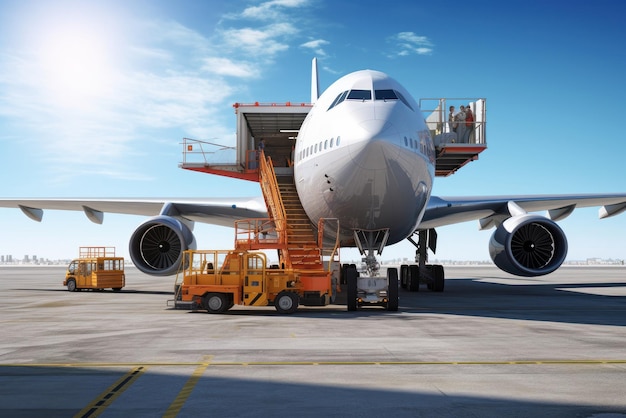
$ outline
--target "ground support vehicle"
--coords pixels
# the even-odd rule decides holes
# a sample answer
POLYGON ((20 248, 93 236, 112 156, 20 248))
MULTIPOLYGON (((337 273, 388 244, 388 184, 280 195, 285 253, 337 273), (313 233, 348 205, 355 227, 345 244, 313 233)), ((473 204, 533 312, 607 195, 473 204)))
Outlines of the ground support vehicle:
POLYGON ((355 265, 351 265, 344 269, 346 277, 347 291, 347 311, 354 311, 363 306, 381 306, 385 308, 389 311, 398 311, 398 293, 399 289, 398 282, 398 272, 396 268, 388 268, 386 277, 375 276, 371 277, 361 276, 357 271, 355 265))
POLYGON ((298 272, 292 269, 267 268, 266 253, 241 250, 186 250, 184 256, 180 271, 176 278, 174 308, 192 310, 205 309, 210 313, 223 313, 235 305, 254 306, 264 306, 273 305, 279 313, 292 313, 296 311, 305 291, 298 272))
POLYGON ((99 290, 110 288, 116 291, 120 291, 125 285, 124 258, 115 256, 115 247, 79 247, 79 258, 72 260, 68 267, 63 285, 67 287, 68 291, 79 291, 84 289, 99 290))

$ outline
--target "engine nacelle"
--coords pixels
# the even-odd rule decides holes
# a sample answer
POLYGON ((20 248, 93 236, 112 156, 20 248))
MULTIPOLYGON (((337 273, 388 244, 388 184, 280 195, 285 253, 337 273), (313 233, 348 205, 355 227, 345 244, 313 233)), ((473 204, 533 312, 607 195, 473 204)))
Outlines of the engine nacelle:
POLYGON ((538 215, 526 214, 509 218, 499 225, 491 238, 489 246, 490 255, 494 263, 502 270, 511 274, 528 277, 538 276, 551 273, 561 266, 567 254, 567 240, 563 231, 554 221, 538 215))
POLYGON ((132 261, 139 270, 147 274, 159 276, 164 276, 176 274, 182 258, 183 251, 190 249, 195 249, 195 238, 189 227, 179 220, 172 217, 162 215, 150 219, 139 226, 130 238, 129 251, 132 261))

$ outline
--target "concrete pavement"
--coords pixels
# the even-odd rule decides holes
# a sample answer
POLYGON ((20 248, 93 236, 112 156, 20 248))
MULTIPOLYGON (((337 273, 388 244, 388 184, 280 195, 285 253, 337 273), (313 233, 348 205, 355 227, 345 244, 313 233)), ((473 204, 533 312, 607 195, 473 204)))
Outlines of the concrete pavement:
POLYGON ((301 307, 296 314, 283 316, 272 307, 251 309, 238 307, 222 315, 173 310, 165 303, 172 298, 173 278, 153 278, 128 268, 127 285, 121 292, 68 292, 61 285, 65 269, 56 267, 0 267, 0 415, 5 416, 259 416, 367 416, 384 414, 398 417, 495 416, 613 417, 626 416, 626 267, 564 267, 547 277, 518 279, 491 267, 446 267, 446 292, 400 292, 400 311, 390 313, 376 307, 348 313, 340 304, 319 308, 301 307))

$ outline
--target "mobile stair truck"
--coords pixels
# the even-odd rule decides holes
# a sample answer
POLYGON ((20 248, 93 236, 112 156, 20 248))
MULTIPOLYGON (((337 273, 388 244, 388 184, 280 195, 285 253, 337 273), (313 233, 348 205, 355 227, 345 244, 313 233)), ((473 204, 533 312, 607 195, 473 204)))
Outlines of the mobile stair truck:
POLYGON ((79 257, 71 261, 68 267, 63 285, 67 287, 69 292, 79 291, 83 289, 102 290, 106 288, 110 288, 114 291, 120 291, 125 285, 124 258, 115 256, 115 247, 79 247, 79 257))

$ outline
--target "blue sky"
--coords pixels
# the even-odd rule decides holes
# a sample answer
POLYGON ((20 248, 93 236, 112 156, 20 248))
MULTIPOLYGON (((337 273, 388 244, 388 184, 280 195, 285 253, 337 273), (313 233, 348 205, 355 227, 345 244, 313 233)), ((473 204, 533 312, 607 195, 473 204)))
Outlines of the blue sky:
MULTIPOLYGON (((183 136, 228 144, 235 136, 235 116, 231 105, 236 102, 308 102, 311 57, 319 57, 321 89, 348 72, 367 68, 387 72, 403 84, 416 99, 439 97, 487 97, 487 151, 452 177, 436 179, 435 196, 626 192, 623 164, 626 146, 622 125, 626 96, 626 33, 623 29, 624 4, 620 1, 479 1, 467 2, 283 0, 263 1, 66 1, 2 0, 0 6, 0 163, 2 167, 0 194, 4 197, 160 197, 259 196, 258 184, 180 170, 183 136)), ((50 258, 72 258, 83 245, 117 246, 119 254, 127 256, 127 242, 141 217, 106 214, 104 225, 93 225, 82 213, 46 211, 43 223, 35 223, 16 210, 0 209, 0 254, 28 255, 50 258)), ((569 236, 569 260, 597 257, 626 259, 626 215, 599 221, 596 209, 580 209, 559 224, 569 236)), ((437 259, 487 260, 490 231, 478 231, 478 222, 440 228, 437 259)), ((233 229, 196 224, 196 236, 200 248, 231 248, 233 229)), ((382 258, 412 257, 415 248, 407 242, 387 248, 382 258)))

